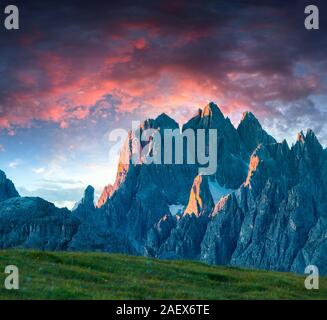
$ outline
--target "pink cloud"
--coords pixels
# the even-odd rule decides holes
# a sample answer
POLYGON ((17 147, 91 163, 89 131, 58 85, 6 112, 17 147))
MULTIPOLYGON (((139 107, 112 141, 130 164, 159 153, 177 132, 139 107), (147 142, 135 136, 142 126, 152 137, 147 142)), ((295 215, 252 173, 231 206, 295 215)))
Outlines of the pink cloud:
MULTIPOLYGON (((285 36, 277 37, 273 32, 274 39, 266 38, 256 31, 258 26, 266 32, 283 29, 287 35, 288 26, 267 22, 263 17, 256 23, 244 16, 245 20, 238 20, 244 24, 235 28, 231 21, 221 22, 215 19, 201 7, 196 6, 192 9, 204 15, 194 20, 189 17, 184 17, 184 2, 176 4, 160 4, 160 14, 152 16, 145 10, 146 17, 136 15, 135 19, 127 19, 124 15, 119 19, 113 20, 107 19, 97 28, 84 30, 81 26, 68 28, 66 33, 55 34, 54 39, 48 40, 46 36, 34 30, 31 34, 20 37, 17 45, 28 61, 13 67, 10 84, 1 97, 0 108, 0 127, 10 129, 16 126, 30 127, 35 119, 54 122, 66 129, 72 120, 80 120, 88 118, 95 104, 104 96, 110 94, 118 101, 118 110, 125 112, 140 110, 147 116, 157 113, 164 112, 175 114, 182 121, 198 108, 210 101, 216 101, 226 113, 232 114, 237 110, 251 109, 263 116, 278 115, 278 109, 265 107, 267 101, 289 102, 298 100, 323 91, 319 72, 297 76, 292 69, 292 51, 282 50, 269 50, 269 46, 285 43, 285 36)), ((100 108, 111 108, 109 104, 100 108)), ((279 17, 280 11, 274 12, 279 17)))

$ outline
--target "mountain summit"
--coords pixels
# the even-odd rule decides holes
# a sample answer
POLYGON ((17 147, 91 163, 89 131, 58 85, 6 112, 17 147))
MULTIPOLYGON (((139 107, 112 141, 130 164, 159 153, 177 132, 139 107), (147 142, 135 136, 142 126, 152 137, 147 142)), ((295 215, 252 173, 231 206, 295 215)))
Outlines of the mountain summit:
POLYGON ((19 197, 19 195, 14 185, 11 180, 7 179, 7 178, 4 172, 0 170, 0 201, 6 200, 10 198, 17 197, 19 197))
POLYGON ((244 112, 240 123, 237 129, 241 139, 244 143, 246 148, 249 153, 252 153, 257 146, 261 143, 266 144, 276 143, 276 140, 265 131, 263 129, 260 123, 256 117, 250 112, 244 112))
POLYGON ((222 126, 225 120, 225 118, 223 114, 219 108, 215 103, 211 102, 202 109, 198 109, 198 114, 191 119, 183 126, 183 130, 190 128, 195 129, 217 129, 222 126))

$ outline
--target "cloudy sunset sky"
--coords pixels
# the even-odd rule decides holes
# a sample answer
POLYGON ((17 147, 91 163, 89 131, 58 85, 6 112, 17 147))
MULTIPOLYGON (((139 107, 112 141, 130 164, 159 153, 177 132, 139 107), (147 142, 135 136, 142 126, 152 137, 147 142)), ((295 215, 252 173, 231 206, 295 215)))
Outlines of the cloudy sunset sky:
POLYGON ((115 1, 10 1, 20 8, 20 30, 8 31, 0 24, 0 167, 15 184, 21 195, 38 195, 61 206, 70 206, 81 198, 84 188, 91 183, 98 192, 115 177, 117 157, 109 156, 110 145, 107 133, 116 128, 131 129, 131 120, 142 120, 165 112, 179 122, 184 122, 210 101, 214 101, 236 126, 239 122, 243 111, 249 110, 253 112, 267 131, 279 140, 286 138, 291 145, 299 130, 313 129, 323 145, 327 147, 327 11, 323 1, 115 1), (304 9, 307 4, 316 4, 320 10, 320 30, 309 30, 304 29, 304 9))

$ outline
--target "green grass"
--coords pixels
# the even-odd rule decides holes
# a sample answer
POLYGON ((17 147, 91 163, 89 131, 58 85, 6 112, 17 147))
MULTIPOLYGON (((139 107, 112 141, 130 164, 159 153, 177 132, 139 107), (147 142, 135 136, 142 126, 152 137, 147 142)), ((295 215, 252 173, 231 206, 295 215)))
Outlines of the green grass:
POLYGON ((304 276, 287 273, 272 272, 206 265, 198 262, 188 261, 172 261, 152 259, 118 254, 90 253, 46 252, 22 250, 6 250, 0 252, 0 295, 0 299, 327 299, 327 278, 320 277, 320 290, 305 290, 304 285, 304 276), (4 270, 7 265, 15 265, 19 268, 20 276, 20 290, 5 290, 3 285, 5 277, 4 270))

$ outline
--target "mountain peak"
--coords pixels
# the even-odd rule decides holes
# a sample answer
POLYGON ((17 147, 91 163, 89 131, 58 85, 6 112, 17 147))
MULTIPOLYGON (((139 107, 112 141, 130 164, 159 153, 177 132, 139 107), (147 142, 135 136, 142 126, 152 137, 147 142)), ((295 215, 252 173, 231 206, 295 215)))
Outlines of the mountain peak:
POLYGON ((186 123, 183 126, 183 131, 188 128, 195 129, 208 129, 210 128, 215 129, 223 126, 225 122, 225 118, 223 114, 219 108, 215 103, 211 102, 210 102, 202 109, 204 110, 199 109, 197 115, 192 118, 186 123))
POLYGON ((160 116, 159 114, 155 120, 158 121, 162 119, 165 120, 173 120, 172 118, 168 116, 164 111, 162 114, 161 112, 160 116))
POLYGON ((262 129, 262 127, 259 121, 252 112, 248 111, 244 111, 246 112, 243 112, 241 121, 239 125, 240 126, 246 124, 247 126, 251 126, 256 127, 262 129))
POLYGON ((153 129, 174 129, 179 128, 179 126, 177 122, 166 114, 167 113, 162 113, 154 119, 150 118, 147 119, 142 122, 141 123, 139 128, 140 130, 153 129))
POLYGON ((265 131, 262 127, 259 121, 252 112, 247 111, 243 113, 241 122, 238 126, 237 130, 239 134, 241 139, 245 144, 246 148, 249 153, 252 153, 258 145, 262 143, 267 144, 276 143, 276 140, 265 131))
POLYGON ((12 181, 7 178, 5 173, 1 170, 0 171, 0 201, 6 200, 10 198, 17 197, 19 197, 19 195, 12 181))
POLYGON ((320 145, 320 143, 313 130, 311 129, 307 129, 307 131, 305 135, 303 131, 302 131, 297 134, 297 142, 299 142, 303 144, 307 143, 317 145, 317 144, 320 145))
POLYGON ((288 148, 288 144, 286 139, 283 139, 282 144, 283 146, 287 146, 288 148))
POLYGON ((154 121, 154 124, 155 128, 170 129, 175 129, 179 127, 178 123, 173 119, 170 117, 165 113, 161 113, 154 121))
POLYGON ((315 134, 312 129, 308 129, 305 135, 302 130, 297 136, 297 139, 296 146, 301 146, 300 150, 301 149, 306 149, 313 158, 317 158, 320 154, 323 149, 323 148, 315 134))
POLYGON ((320 144, 317 138, 317 137, 312 129, 308 128, 310 129, 307 129, 306 136, 306 140, 308 141, 312 140, 310 141, 318 142, 320 144))
POLYGON ((254 121, 259 123, 260 124, 258 120, 251 111, 245 111, 244 113, 243 111, 242 118, 241 122, 242 121, 254 121))
POLYGON ((303 132, 304 131, 302 131, 298 133, 297 136, 297 142, 303 143, 304 145, 305 141, 305 136, 303 132))
POLYGON ((88 185, 84 192, 83 198, 79 201, 75 203, 74 208, 73 206, 72 211, 79 212, 79 213, 82 212, 87 211, 90 209, 94 210, 93 209, 95 208, 94 203, 94 188, 90 185, 88 185))
POLYGON ((84 194, 83 198, 81 202, 81 204, 88 206, 94 207, 94 193, 95 189, 90 185, 88 185, 84 192, 84 194))
POLYGON ((205 117, 215 117, 224 118, 224 116, 220 109, 215 103, 211 102, 210 101, 204 108, 202 112, 202 118, 205 117))

